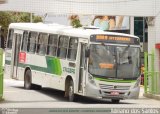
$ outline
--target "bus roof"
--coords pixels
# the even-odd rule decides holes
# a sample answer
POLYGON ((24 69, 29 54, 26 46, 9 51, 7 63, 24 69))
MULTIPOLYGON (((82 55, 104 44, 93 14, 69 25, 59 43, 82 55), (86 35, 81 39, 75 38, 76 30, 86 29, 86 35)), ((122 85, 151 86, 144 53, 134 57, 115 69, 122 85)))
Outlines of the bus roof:
POLYGON ((58 34, 72 36, 86 38, 90 38, 91 35, 98 34, 110 35, 121 36, 136 38, 138 38, 137 36, 126 34, 121 33, 113 32, 104 31, 99 29, 94 29, 78 28, 74 28, 71 26, 67 26, 54 23, 52 24, 36 23, 11 23, 9 27, 10 28, 12 28, 20 30, 26 30, 33 31, 48 33, 58 34))

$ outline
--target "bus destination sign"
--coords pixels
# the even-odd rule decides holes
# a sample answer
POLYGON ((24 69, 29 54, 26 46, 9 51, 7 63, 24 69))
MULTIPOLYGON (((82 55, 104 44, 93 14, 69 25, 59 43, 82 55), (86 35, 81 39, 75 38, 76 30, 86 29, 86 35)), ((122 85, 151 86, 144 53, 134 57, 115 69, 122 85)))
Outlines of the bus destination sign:
POLYGON ((90 42, 100 42, 109 43, 124 44, 134 44, 132 45, 136 44, 135 45, 137 44, 138 46, 139 42, 139 39, 138 38, 134 38, 122 36, 116 36, 102 35, 92 35, 90 40, 92 41, 90 42))

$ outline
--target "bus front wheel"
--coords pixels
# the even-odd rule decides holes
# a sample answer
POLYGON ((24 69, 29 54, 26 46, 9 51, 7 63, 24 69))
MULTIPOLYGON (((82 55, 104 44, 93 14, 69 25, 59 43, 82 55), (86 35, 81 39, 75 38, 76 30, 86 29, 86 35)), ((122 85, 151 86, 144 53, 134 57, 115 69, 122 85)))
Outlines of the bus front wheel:
POLYGON ((31 75, 31 71, 29 70, 28 69, 25 73, 24 80, 24 88, 29 90, 30 88, 31 90, 32 84, 31 75))

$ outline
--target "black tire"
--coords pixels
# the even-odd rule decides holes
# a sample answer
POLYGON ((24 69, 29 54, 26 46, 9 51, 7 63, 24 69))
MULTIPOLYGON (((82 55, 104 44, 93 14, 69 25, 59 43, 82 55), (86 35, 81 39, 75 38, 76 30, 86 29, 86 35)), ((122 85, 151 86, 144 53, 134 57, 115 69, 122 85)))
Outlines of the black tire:
POLYGON ((72 80, 71 80, 69 84, 68 93, 68 98, 69 102, 71 102, 75 101, 76 98, 74 97, 76 97, 74 93, 74 84, 72 80))
POLYGON ((24 81, 24 88, 28 90, 32 89, 32 79, 31 72, 32 71, 28 70, 25 72, 24 81))
POLYGON ((121 101, 118 99, 112 99, 112 103, 117 104, 121 101))

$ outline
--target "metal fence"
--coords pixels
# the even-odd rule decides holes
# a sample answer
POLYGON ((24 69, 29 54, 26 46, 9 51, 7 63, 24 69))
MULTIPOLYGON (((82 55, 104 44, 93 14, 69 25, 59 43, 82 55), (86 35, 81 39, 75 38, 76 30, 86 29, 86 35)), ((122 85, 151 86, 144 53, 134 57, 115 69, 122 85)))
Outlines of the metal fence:
POLYGON ((0 49, 0 101, 2 99, 3 95, 3 51, 4 50, 0 49))
POLYGON ((160 73, 159 71, 155 71, 154 66, 154 55, 155 57, 153 50, 151 54, 148 54, 146 51, 144 54, 144 89, 145 93, 155 94, 159 94, 160 90, 158 87, 158 86, 160 82, 159 83, 160 77, 160 73))

